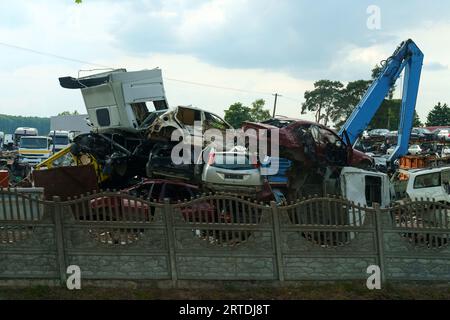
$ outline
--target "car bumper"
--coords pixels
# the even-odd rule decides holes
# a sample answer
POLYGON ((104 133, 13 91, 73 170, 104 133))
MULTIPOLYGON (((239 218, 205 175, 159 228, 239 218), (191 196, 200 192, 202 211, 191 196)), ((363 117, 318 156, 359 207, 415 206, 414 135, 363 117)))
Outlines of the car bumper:
POLYGON ((210 190, 217 192, 226 192, 236 194, 240 194, 251 195, 255 196, 255 193, 262 191, 262 186, 247 186, 231 185, 227 184, 209 183, 205 183, 205 187, 210 190))
POLYGON ((32 165, 36 165, 49 158, 33 158, 19 157, 19 161, 18 159, 19 164, 27 164, 32 165))

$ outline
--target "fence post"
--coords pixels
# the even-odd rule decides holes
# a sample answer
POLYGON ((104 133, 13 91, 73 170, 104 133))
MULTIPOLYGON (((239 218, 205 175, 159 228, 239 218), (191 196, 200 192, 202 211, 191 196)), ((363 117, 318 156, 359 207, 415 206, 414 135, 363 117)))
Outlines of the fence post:
POLYGON ((175 288, 177 287, 177 283, 178 279, 176 262, 175 245, 175 238, 173 224, 173 216, 172 207, 168 198, 164 198, 164 218, 166 225, 166 229, 168 244, 170 264, 172 283, 175 288))
POLYGON ((273 220, 274 241, 275 245, 276 260, 277 264, 278 280, 280 281, 284 281, 284 271, 283 264, 282 249, 281 242, 282 244, 281 234, 279 214, 278 208, 275 202, 271 200, 271 212, 273 220))
POLYGON ((381 279, 382 283, 385 283, 386 279, 385 271, 384 254, 384 239, 382 227, 382 211, 380 210, 380 206, 377 202, 373 204, 374 212, 374 219, 376 231, 377 244, 378 260, 379 265, 381 274, 381 279))
POLYGON ((55 228, 55 232, 57 252, 57 258, 59 269, 60 281, 62 286, 64 286, 66 281, 66 268, 67 270, 66 262, 64 240, 64 229, 62 215, 62 205, 59 196, 53 196, 53 213, 55 228))

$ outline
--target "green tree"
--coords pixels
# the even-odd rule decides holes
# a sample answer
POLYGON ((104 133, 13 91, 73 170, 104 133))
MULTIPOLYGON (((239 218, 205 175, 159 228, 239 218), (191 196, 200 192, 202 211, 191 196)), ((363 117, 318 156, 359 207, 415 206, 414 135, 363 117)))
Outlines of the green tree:
MULTIPOLYGON (((372 80, 374 80, 379 76, 383 69, 383 66, 377 64, 372 70, 371 76, 372 80)), ((391 100, 392 98, 393 100, 393 96, 396 89, 396 85, 395 84, 390 87, 387 97, 391 100)))
POLYGON ((371 81, 365 80, 356 80, 358 81, 349 82, 346 87, 340 90, 338 98, 335 103, 331 111, 330 115, 331 119, 335 124, 338 127, 342 126, 348 117, 349 117, 364 95, 371 83, 371 81))
POLYGON ((50 118, 29 117, 17 116, 8 115, 0 114, 0 131, 11 134, 14 133, 15 129, 19 127, 32 127, 37 129, 40 134, 45 135, 49 132, 50 128, 50 118))
MULTIPOLYGON (((400 111, 402 99, 390 99, 392 100, 385 99, 382 103, 380 107, 375 114, 372 120, 369 124, 369 129, 384 128, 391 130, 397 130, 399 125, 400 119, 400 111)), ((422 124, 418 115, 416 111, 414 112, 413 127, 421 127, 422 124)))
POLYGON ((237 102, 233 104, 225 111, 225 115, 224 119, 231 124, 234 128, 241 128, 243 121, 251 121, 260 122, 266 120, 270 118, 270 111, 263 108, 265 105, 265 101, 262 99, 258 99, 252 103, 252 107, 244 106, 241 102, 237 102))
POLYGON ((447 105, 446 103, 442 104, 439 101, 438 104, 434 106, 434 108, 428 113, 427 118, 426 125, 429 126, 446 126, 450 125, 450 109, 447 105))
POLYGON ((344 85, 340 81, 320 80, 314 83, 314 90, 310 91, 306 91, 304 95, 305 101, 302 105, 301 111, 303 115, 306 111, 311 111, 315 112, 315 118, 316 122, 321 122, 325 125, 327 125, 336 102, 340 97, 340 92, 344 85))
POLYGON ((258 99, 252 103, 252 106, 250 110, 250 114, 252 119, 252 121, 260 122, 268 119, 271 118, 270 111, 266 109, 263 109, 265 105, 265 100, 261 99, 258 99))
POLYGON ((414 113, 413 127, 422 127, 423 125, 423 124, 420 119, 416 111, 414 113))
POLYGON ((243 106, 241 102, 237 102, 233 104, 226 110, 225 111, 225 115, 224 119, 234 127, 236 128, 240 128, 241 127, 243 122, 246 121, 250 121, 252 117, 251 115, 250 108, 248 107, 243 106))
POLYGON ((397 130, 400 118, 399 119, 400 114, 401 100, 399 99, 384 99, 384 100, 369 124, 369 129, 384 128, 391 130, 397 130))

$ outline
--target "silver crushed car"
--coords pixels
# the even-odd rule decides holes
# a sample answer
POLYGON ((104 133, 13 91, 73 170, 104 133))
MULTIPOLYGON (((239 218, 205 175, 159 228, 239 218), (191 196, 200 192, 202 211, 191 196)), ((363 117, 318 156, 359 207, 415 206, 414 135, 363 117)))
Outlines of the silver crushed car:
POLYGON ((207 163, 203 166, 202 181, 206 188, 212 191, 219 191, 229 192, 237 194, 254 195, 258 192, 262 191, 264 182, 256 156, 248 154, 248 152, 238 151, 218 152, 213 149, 209 154, 207 163))

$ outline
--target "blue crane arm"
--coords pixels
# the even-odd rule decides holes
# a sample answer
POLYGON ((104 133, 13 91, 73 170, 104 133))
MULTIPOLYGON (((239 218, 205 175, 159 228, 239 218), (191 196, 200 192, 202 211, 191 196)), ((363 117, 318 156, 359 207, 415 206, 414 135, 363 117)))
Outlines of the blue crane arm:
POLYGON ((387 59, 385 64, 378 77, 374 80, 361 100, 338 133, 341 137, 348 136, 347 140, 352 146, 361 133, 366 129, 388 93, 390 89, 395 83, 404 68, 405 69, 402 101, 400 113, 400 121, 398 131, 398 139, 397 146, 387 161, 391 161, 407 153, 410 135, 413 124, 415 107, 419 84, 423 60, 423 53, 410 38, 400 44, 391 57, 387 59))

